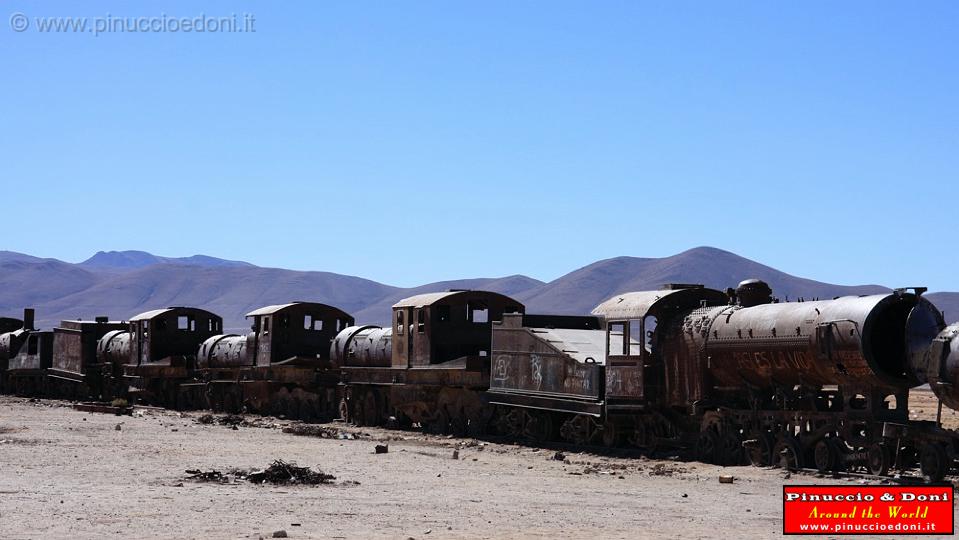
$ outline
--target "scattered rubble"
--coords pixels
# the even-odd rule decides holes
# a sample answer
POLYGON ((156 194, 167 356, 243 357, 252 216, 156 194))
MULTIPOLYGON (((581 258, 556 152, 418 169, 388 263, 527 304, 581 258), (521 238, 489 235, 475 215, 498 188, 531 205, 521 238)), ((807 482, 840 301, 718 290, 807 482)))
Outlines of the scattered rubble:
POLYGON ((73 408, 78 411, 110 414, 114 414, 118 416, 124 415, 129 416, 133 414, 133 407, 128 406, 125 401, 120 400, 122 403, 108 405, 100 403, 78 403, 73 405, 73 408))
POLYGON ((256 469, 247 471, 236 469, 232 469, 224 473, 216 470, 203 471, 196 469, 185 470, 189 475, 188 479, 200 482, 230 483, 243 480, 258 484, 304 484, 308 485, 329 484, 336 479, 335 476, 314 470, 309 467, 299 467, 294 463, 290 463, 280 460, 275 460, 268 468, 260 470, 256 469))
POLYGON ((358 437, 352 433, 344 432, 336 428, 322 425, 310 424, 293 424, 283 428, 281 432, 295 435, 306 436, 328 439, 353 440, 358 437))
POLYGON ((231 482, 231 477, 216 470, 204 471, 197 469, 189 469, 184 472, 190 475, 187 479, 199 482, 210 482, 227 483, 231 482))
POLYGON ((238 427, 275 428, 280 426, 268 417, 253 416, 249 417, 237 414, 217 415, 206 413, 195 418, 196 423, 207 425, 216 425, 229 426, 236 430, 238 427))

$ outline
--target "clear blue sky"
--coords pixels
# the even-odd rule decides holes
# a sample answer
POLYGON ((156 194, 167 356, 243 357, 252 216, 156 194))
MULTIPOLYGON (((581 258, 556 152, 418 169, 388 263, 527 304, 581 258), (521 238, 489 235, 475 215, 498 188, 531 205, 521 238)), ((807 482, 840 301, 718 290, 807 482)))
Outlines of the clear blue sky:
POLYGON ((0 174, 6 230, 1 248, 78 262, 98 250, 140 249, 171 257, 200 253, 274 266, 354 274, 402 286, 449 278, 526 274, 547 281, 598 259, 622 255, 663 257, 701 244, 724 248, 797 275, 843 284, 928 285, 935 290, 958 290, 959 158, 959 4, 870 2, 506 2, 254 3, 7 2, 0 17, 0 174), (253 13, 256 33, 40 33, 34 16, 156 17, 222 16, 253 13), (15 34, 8 18, 18 11, 30 18, 28 30, 15 34))

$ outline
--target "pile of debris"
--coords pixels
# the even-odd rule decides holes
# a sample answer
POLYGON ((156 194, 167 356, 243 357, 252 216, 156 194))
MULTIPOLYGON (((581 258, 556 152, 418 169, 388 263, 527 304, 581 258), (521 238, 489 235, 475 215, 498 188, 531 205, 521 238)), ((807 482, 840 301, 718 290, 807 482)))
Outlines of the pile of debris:
POLYGON ((247 481, 259 484, 303 484, 307 485, 328 484, 335 480, 335 476, 307 467, 298 467, 295 463, 276 460, 266 469, 255 469, 247 471, 236 469, 232 469, 224 473, 216 470, 204 471, 196 469, 186 470, 189 480, 201 482, 232 483, 238 481, 247 481))
POLYGON ((356 434, 341 431, 335 428, 321 425, 309 424, 293 424, 282 429, 282 432, 295 435, 315 437, 327 439, 353 440, 357 438, 356 434))
POLYGON ((248 481, 259 483, 286 484, 327 484, 336 479, 335 476, 318 471, 314 471, 309 467, 299 467, 294 463, 287 463, 281 460, 275 460, 267 469, 260 471, 251 471, 246 477, 248 481))
POLYGON ((279 427, 275 423, 268 418, 260 417, 247 417, 242 415, 230 414, 217 416, 209 413, 196 417, 195 421, 200 424, 229 426, 235 428, 242 427, 272 428, 279 427))
POLYGON ((216 470, 204 471, 197 469, 191 469, 184 471, 189 475, 188 479, 199 482, 206 482, 229 483, 233 482, 231 475, 222 473, 216 470))
POLYGON ((213 424, 235 426, 244 424, 245 420, 241 415, 224 415, 218 417, 212 414, 204 414, 196 418, 196 422, 202 424, 209 425, 213 424))

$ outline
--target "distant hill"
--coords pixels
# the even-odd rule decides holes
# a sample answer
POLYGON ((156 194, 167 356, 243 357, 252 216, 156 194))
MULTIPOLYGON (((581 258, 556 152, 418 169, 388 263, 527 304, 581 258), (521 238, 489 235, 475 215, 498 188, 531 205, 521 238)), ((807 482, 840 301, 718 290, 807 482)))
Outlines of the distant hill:
POLYGON ((253 265, 240 261, 231 261, 203 255, 195 255, 190 257, 174 258, 157 256, 143 251, 99 251, 93 256, 79 264, 79 266, 92 269, 113 270, 123 271, 137 269, 158 264, 175 264, 195 266, 221 267, 228 266, 241 266, 252 267, 253 265))
POLYGON ((959 293, 953 292, 939 292, 926 295, 926 297, 937 306, 940 310, 944 312, 945 319, 947 323, 951 323, 959 321, 959 293))
POLYGON ((599 261, 563 276, 535 290, 531 290, 517 296, 534 312, 569 314, 586 313, 605 299, 622 292, 657 289, 665 283, 697 283, 721 290, 731 287, 748 278, 759 278, 769 283, 777 297, 784 300, 802 296, 807 299, 880 293, 891 290, 877 285, 844 286, 828 284, 794 276, 720 249, 708 247, 698 247, 669 257, 659 258, 620 257, 599 261))
MULTIPOLYGON (((510 295, 525 303, 529 312, 569 314, 584 314, 614 294, 634 290, 658 289, 663 283, 701 283, 721 290, 754 276, 769 282, 778 298, 831 298, 835 296, 882 293, 890 289, 877 285, 839 286, 797 277, 717 248, 699 247, 665 258, 620 257, 599 261, 547 283, 520 275, 497 278, 478 278, 432 283, 413 288, 400 288, 357 277, 325 272, 312 272, 267 268, 201 255, 182 258, 161 257, 142 251, 101 252, 78 264, 0 250, 0 315, 18 315, 24 306, 36 307, 38 325, 50 328, 62 319, 89 318, 103 314, 115 319, 126 319, 145 310, 174 305, 200 306, 224 316, 226 329, 237 333, 249 327, 243 314, 263 305, 299 300, 331 303, 353 314, 360 323, 382 324, 390 320, 390 307, 399 299, 416 294, 454 289, 486 289, 510 295)), ((959 293, 943 292, 928 296, 945 313, 947 320, 959 320, 959 293)))

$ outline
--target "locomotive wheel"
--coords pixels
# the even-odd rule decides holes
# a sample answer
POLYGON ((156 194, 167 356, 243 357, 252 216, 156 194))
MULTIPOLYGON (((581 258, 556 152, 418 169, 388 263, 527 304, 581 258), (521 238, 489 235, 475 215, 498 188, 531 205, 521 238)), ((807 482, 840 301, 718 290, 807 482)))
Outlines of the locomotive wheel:
POLYGON ((874 443, 867 449, 867 466, 871 474, 879 476, 885 476, 888 472, 891 460, 890 452, 888 446, 883 443, 874 443))
POLYGON ((311 423, 315 422, 316 418, 315 412, 316 408, 314 399, 308 396, 303 398, 300 402, 299 413, 299 419, 304 422, 311 423))
POLYGON ((779 439, 773 450, 773 464, 788 470, 797 470, 802 468, 802 456, 800 446, 794 437, 787 435, 779 439))
POLYGON ((240 409, 241 409, 238 396, 237 396, 235 391, 232 388, 224 394, 224 411, 230 414, 237 414, 241 412, 240 409))
POLYGON ((817 471, 823 474, 836 470, 839 457, 836 447, 829 438, 823 438, 815 445, 813 457, 817 471))
POLYGON ((560 434, 563 439, 573 443, 581 445, 588 444, 592 438, 590 419, 584 415, 573 415, 563 423, 560 429, 560 434))
POLYGON ((916 448, 910 445, 904 445, 899 447, 897 468, 904 470, 918 465, 918 458, 919 456, 916 448))
POLYGON ((527 413, 528 416, 524 431, 524 435, 528 438, 536 442, 545 442, 554 439, 554 424, 552 416, 548 412, 536 411, 527 413))
POLYGON ((607 419, 602 428, 602 442, 605 447, 610 448, 617 447, 620 443, 622 438, 616 423, 609 419, 607 419))
POLYGON ((376 405, 376 392, 371 390, 366 392, 366 394, 363 398, 363 412, 365 416, 364 424, 368 426, 377 426, 380 422, 380 417, 379 410, 376 405))
POLYGON ((479 437, 486 434, 490 419, 489 417, 490 411, 489 407, 473 415, 468 418, 468 423, 466 432, 467 436, 474 437, 479 437))
POLYGON ((354 395, 354 399, 352 403, 351 419, 356 426, 366 426, 365 399, 365 393, 359 393, 354 395))
POLYGON ((467 433, 469 425, 469 420, 466 416, 465 412, 461 408, 459 412, 453 415, 450 420, 450 432, 457 437, 464 437, 467 433))
POLYGON ((756 442, 748 446, 746 453, 748 460, 754 466, 761 467, 773 465, 772 461, 774 443, 771 435, 767 432, 762 432, 754 437, 756 442))
POLYGON ((944 449, 939 443, 927 443, 922 449, 920 459, 920 468, 923 475, 929 482, 937 482, 942 480, 948 471, 948 463, 946 454, 944 449))
POLYGON ((192 404, 190 400, 190 392, 181 388, 178 394, 177 399, 177 410, 192 410, 192 404))
POLYGON ((727 431, 721 438, 720 457, 722 465, 730 466, 734 466, 743 464, 744 458, 744 451, 740 437, 735 433, 731 431, 727 431))
POLYGON ((517 438, 522 435, 525 423, 525 412, 520 409, 506 409, 501 415, 497 423, 500 433, 505 436, 517 438))
POLYGON ((434 434, 442 435, 448 432, 450 425, 450 418, 445 409, 437 409, 433 415, 430 421, 428 421, 424 427, 426 432, 434 434))
POLYGON ((716 463, 717 459, 720 442, 719 437, 716 431, 712 429, 701 431, 697 440, 696 449, 698 460, 707 463, 716 463))

